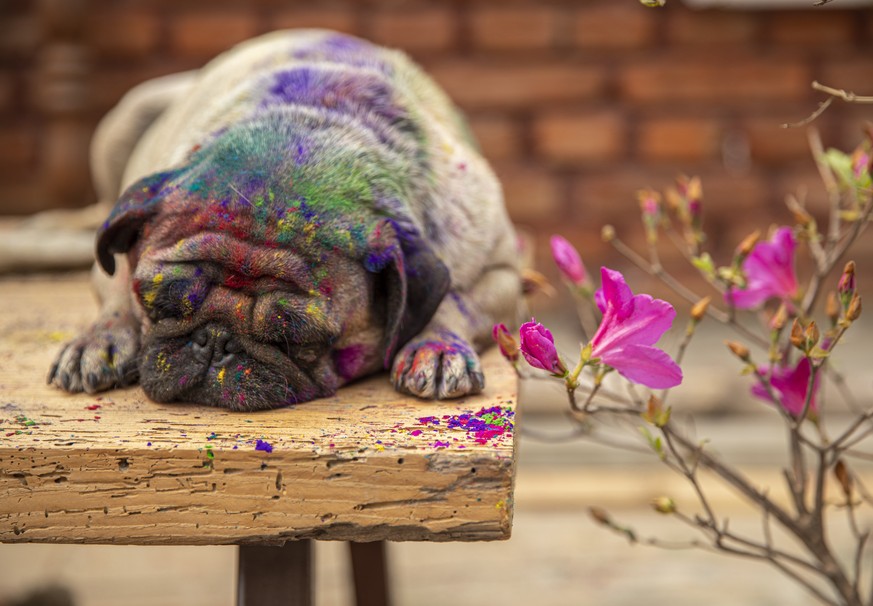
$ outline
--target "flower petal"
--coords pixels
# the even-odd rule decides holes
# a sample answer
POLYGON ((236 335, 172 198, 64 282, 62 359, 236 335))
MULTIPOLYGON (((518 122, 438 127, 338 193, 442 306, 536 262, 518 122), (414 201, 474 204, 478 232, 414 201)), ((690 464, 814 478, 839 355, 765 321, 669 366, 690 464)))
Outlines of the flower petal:
POLYGON ((737 291, 732 298, 734 305, 739 308, 747 308, 754 307, 771 297, 780 297, 788 300, 797 293, 797 281, 794 269, 794 252, 796 244, 791 228, 784 227, 775 231, 770 241, 758 243, 743 263, 743 269, 748 281, 747 288, 737 291), (744 292, 754 293, 745 298, 740 294, 744 292))
POLYGON ((625 313, 625 309, 633 298, 633 293, 620 272, 605 267, 601 267, 601 278, 603 299, 607 307, 613 306, 623 319, 625 313))
POLYGON ((751 286, 744 290, 732 289, 724 294, 725 302, 739 309, 748 309, 756 307, 764 302, 774 294, 771 288, 765 285, 759 285, 757 286, 751 286))
POLYGON ((610 349, 621 348, 629 344, 652 345, 671 327, 676 314, 675 309, 668 303, 645 294, 633 296, 626 306, 630 311, 624 318, 609 306, 600 326, 591 341, 593 357, 601 357, 602 353, 610 349))
POLYGON ((603 359, 605 363, 613 367, 623 376, 633 382, 641 384, 654 389, 664 389, 674 387, 680 384, 683 378, 682 370, 670 356, 662 350, 652 346, 631 344, 621 349, 609 352, 603 359))

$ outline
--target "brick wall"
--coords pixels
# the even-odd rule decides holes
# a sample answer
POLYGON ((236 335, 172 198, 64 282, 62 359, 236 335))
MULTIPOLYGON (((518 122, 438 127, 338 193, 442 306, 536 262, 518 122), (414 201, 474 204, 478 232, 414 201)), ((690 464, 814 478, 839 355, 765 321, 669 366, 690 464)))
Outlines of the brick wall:
MULTIPOLYGON (((873 10, 839 10, 839 0, 828 10, 731 12, 691 11, 675 0, 662 10, 645 9, 635 0, 539 1, 455 0, 451 1, 381 0, 307 3, 270 0, 235 2, 220 0, 91 0, 81 25, 90 70, 88 108, 80 116, 90 127, 130 86, 155 75, 196 67, 232 44, 262 32, 285 27, 328 27, 405 49, 427 68, 466 112, 486 154, 502 179, 512 218, 538 233, 541 258, 549 232, 560 231, 577 244, 592 265, 615 259, 599 244, 599 225, 611 221, 632 243, 641 241, 633 192, 644 186, 664 187, 679 171, 703 177, 707 225, 716 251, 727 252, 752 226, 787 220, 781 201, 786 193, 805 187, 809 199, 822 199, 803 130, 780 130, 781 123, 805 117, 821 98, 809 86, 812 80, 873 95, 873 10)), ((42 20, 34 0, 3 0, 0 17, 0 213, 23 213, 54 205, 44 183, 45 162, 55 153, 44 135, 45 117, 35 100, 34 70, 42 40, 42 20)), ((860 120, 873 117, 873 107, 836 104, 816 122, 827 145, 852 146, 858 141, 860 120)))

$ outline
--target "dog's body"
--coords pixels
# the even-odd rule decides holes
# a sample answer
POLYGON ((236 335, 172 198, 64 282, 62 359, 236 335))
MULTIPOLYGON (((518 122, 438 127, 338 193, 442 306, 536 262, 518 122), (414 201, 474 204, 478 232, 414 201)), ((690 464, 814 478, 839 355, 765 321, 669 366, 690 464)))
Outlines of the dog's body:
POLYGON ((104 304, 94 327, 66 347, 49 375, 52 382, 71 391, 96 391, 140 380, 147 394, 158 401, 193 401, 239 409, 268 408, 328 395, 340 385, 389 365, 396 388, 421 397, 453 397, 479 391, 484 383, 475 350, 487 342, 493 322, 514 321, 520 294, 515 237, 503 207, 498 183, 475 147, 463 121, 440 90, 403 55, 348 36, 315 30, 274 33, 238 46, 197 72, 149 83, 130 93, 99 130, 92 150, 99 195, 113 198, 125 189, 98 237, 98 261, 114 278, 94 272, 104 304))

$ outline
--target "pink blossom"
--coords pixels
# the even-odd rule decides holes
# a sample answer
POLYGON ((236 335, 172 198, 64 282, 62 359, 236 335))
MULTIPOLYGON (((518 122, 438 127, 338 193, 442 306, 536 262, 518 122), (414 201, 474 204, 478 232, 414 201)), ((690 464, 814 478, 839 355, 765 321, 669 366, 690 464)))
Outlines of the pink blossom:
POLYGON ((746 287, 742 289, 731 289, 725 296, 726 301, 741 309, 754 308, 770 298, 779 298, 789 303, 797 295, 798 285, 794 267, 794 254, 796 243, 790 227, 781 227, 775 231, 770 241, 757 243, 742 265, 747 281, 746 287))
POLYGON ((579 254, 575 248, 564 237, 557 235, 553 235, 550 241, 552 256, 557 266, 563 275, 572 283, 577 286, 581 286, 586 284, 588 280, 586 270, 579 254))
POLYGON ((602 287, 598 299, 598 305, 603 313, 602 321, 590 343, 592 359, 599 358, 603 363, 612 367, 630 381, 658 389, 673 387, 682 382, 682 371, 670 356, 654 345, 671 326, 676 313, 674 308, 668 303, 645 294, 634 295, 620 272, 603 267, 601 271, 602 287))
MULTIPOLYGON (((778 404, 792 416, 798 417, 802 414, 806 400, 811 370, 810 360, 804 356, 794 368, 783 366, 778 366, 772 369, 771 384, 772 390, 779 398, 778 404)), ((756 383, 752 388, 753 395, 769 402, 774 403, 765 387, 756 383)), ((817 410, 816 395, 818 388, 819 379, 817 375, 813 384, 813 392, 811 397, 809 411, 814 414, 817 410)), ((767 368, 760 368, 760 372, 765 375, 771 370, 767 368)))
POLYGON ((551 332, 541 324, 533 320, 522 324, 520 328, 520 347, 522 355, 531 366, 557 374, 562 375, 566 373, 566 368, 559 358, 551 332))

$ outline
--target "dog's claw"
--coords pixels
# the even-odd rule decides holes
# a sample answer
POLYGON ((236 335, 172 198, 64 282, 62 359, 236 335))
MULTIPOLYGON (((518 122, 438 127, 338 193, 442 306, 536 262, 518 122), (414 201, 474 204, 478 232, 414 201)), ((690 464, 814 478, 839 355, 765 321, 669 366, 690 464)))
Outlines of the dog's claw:
POLYGON ((66 391, 74 393, 84 391, 93 393, 128 384, 131 377, 136 378, 136 362, 139 349, 139 332, 137 322, 132 317, 125 319, 113 318, 112 322, 99 322, 64 347, 49 371, 48 382, 66 391))
POLYGON ((392 380, 396 390, 419 397, 444 399, 461 397, 481 391, 484 386, 484 377, 481 371, 478 356, 467 343, 452 333, 441 333, 438 338, 416 340, 403 347, 395 357, 392 372, 392 380))

